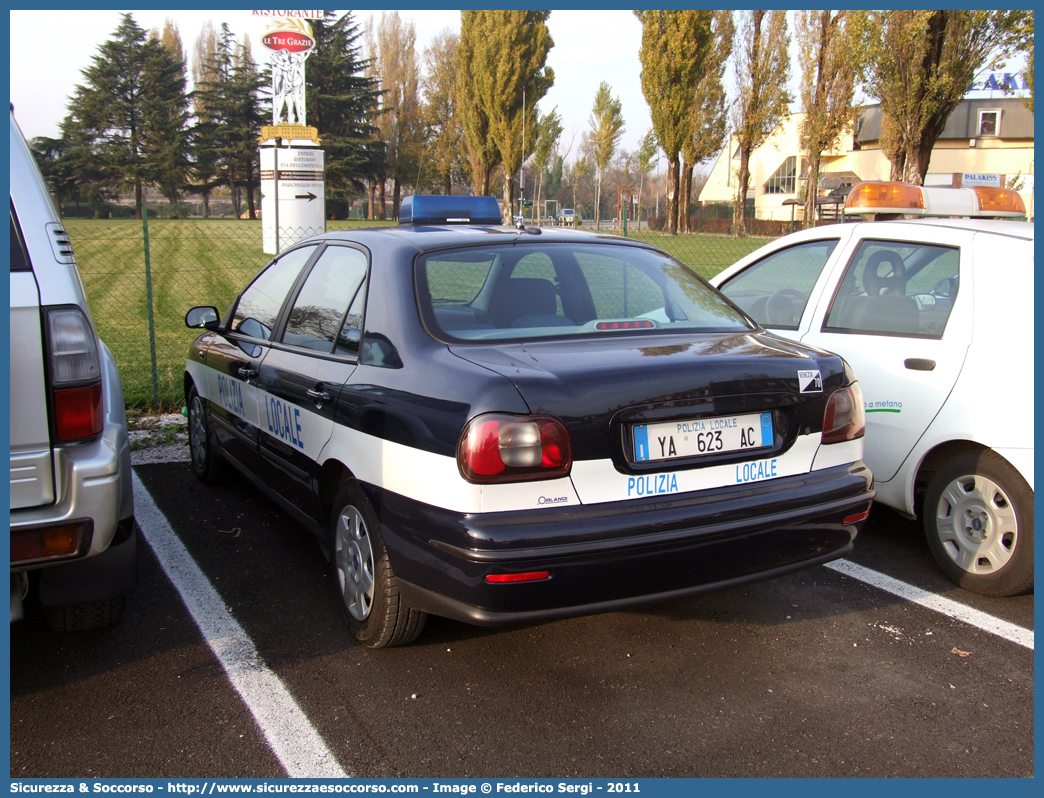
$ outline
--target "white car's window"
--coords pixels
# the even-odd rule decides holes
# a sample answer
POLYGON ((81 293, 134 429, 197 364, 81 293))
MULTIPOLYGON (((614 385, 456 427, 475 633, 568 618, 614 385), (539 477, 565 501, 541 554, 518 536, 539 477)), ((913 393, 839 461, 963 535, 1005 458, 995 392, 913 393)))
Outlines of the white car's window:
POLYGON ((833 300, 824 327, 827 331, 938 338, 942 336, 959 288, 960 252, 958 248, 907 242, 868 240, 862 243, 849 265, 841 284, 833 300))
POLYGON ((797 329, 809 296, 827 261, 838 243, 838 239, 826 239, 800 244, 774 252, 740 272, 722 285, 720 290, 762 326, 783 329, 797 329))
POLYGON ((315 251, 315 245, 294 249, 272 263, 262 271, 240 297, 232 318, 232 329, 255 338, 269 340, 281 307, 302 268, 315 251))
POLYGON ((294 303, 283 336, 283 343, 307 348, 317 352, 330 353, 341 329, 346 313, 360 289, 366 274, 368 258, 360 250, 342 246, 328 246, 311 269, 294 303))
POLYGON ((548 338, 623 332, 634 334, 704 330, 745 331, 755 329, 726 299, 684 265, 660 253, 632 246, 551 243, 539 245, 507 245, 431 253, 418 260, 417 283, 421 307, 428 326, 451 338, 472 341, 548 338))

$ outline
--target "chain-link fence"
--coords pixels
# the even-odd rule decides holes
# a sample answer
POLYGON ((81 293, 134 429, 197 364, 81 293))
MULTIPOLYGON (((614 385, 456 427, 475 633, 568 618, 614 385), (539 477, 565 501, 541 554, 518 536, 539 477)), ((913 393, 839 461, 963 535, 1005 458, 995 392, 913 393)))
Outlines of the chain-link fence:
MULTIPOLYGON (((89 219, 65 218, 98 333, 112 351, 120 370, 127 407, 174 410, 183 404, 182 377, 187 348, 198 332, 185 328, 184 313, 195 305, 213 305, 223 312, 261 266, 272 257, 262 251, 262 222, 246 220, 89 219)), ((707 231, 673 236, 654 231, 630 229, 628 236, 653 243, 707 279, 778 235, 737 238, 707 231)), ((328 230, 392 224, 388 222, 332 222, 327 223, 328 230)))

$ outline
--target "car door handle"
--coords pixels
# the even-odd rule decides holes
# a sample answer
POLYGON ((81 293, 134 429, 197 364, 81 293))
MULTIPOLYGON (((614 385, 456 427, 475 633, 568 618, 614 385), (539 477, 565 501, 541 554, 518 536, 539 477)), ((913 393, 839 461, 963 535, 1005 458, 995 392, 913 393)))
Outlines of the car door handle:
POLYGON ((323 390, 311 389, 305 392, 308 396, 318 403, 331 400, 331 395, 323 390))
POLYGON ((905 367, 910 370, 927 371, 933 371, 936 366, 936 361, 930 359, 916 358, 909 358, 904 361, 905 367))
POLYGON ((250 380, 252 378, 257 376, 257 370, 251 367, 247 366, 240 366, 238 369, 239 376, 246 380, 250 380))

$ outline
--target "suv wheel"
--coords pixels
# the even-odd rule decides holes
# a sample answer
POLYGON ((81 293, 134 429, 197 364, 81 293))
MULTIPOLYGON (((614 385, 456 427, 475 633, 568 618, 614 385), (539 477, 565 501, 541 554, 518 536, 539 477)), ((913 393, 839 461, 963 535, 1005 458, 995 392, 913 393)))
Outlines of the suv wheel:
POLYGON ((1033 492, 1018 472, 999 455, 986 449, 980 452, 965 452, 949 462, 936 473, 929 484, 924 506, 924 522, 928 544, 938 564, 954 582, 976 593, 997 596, 1015 595, 1033 588, 1033 492))
POLYGON ((57 632, 78 631, 104 627, 117 624, 121 619, 126 597, 120 596, 111 599, 79 604, 43 607, 47 622, 57 632))
POLYGON ((352 633, 361 644, 373 648, 402 645, 412 642, 422 632, 428 614, 411 609, 401 597, 379 529, 379 524, 367 499, 356 482, 346 482, 335 497, 331 522, 331 558, 342 602, 352 633))

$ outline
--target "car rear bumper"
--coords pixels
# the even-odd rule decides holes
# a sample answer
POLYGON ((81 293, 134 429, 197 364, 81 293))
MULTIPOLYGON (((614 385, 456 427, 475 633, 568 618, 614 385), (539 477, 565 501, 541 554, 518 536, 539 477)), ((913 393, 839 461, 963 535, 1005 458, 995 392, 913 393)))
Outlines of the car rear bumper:
POLYGON ((57 501, 49 505, 10 511, 10 530, 41 529, 77 522, 88 522, 89 531, 75 555, 48 560, 35 560, 24 563, 12 562, 11 571, 46 567, 58 562, 96 555, 107 549, 121 521, 125 521, 133 516, 130 453, 125 426, 107 422, 101 437, 90 443, 56 449, 54 455, 57 501))
POLYGON ((380 520, 382 533, 405 600, 417 609, 479 625, 504 625, 613 611, 772 577, 841 557, 849 552, 863 520, 850 520, 868 509, 874 496, 872 476, 861 462, 749 485, 672 496, 671 500, 653 499, 524 512, 459 515, 365 485, 380 520), (548 577, 533 581, 490 584, 489 575, 545 572, 548 577))

